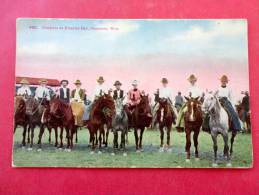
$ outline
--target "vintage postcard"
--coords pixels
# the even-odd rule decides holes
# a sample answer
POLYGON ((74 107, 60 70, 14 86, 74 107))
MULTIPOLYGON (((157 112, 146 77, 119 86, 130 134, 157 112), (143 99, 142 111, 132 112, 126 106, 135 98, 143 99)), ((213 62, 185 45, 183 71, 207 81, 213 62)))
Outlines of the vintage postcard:
POLYGON ((137 168, 141 167, 154 168, 249 168, 253 166, 249 95, 249 85, 247 21, 242 19, 179 20, 169 19, 61 19, 19 18, 17 22, 15 102, 14 116, 13 167, 114 167, 137 168))

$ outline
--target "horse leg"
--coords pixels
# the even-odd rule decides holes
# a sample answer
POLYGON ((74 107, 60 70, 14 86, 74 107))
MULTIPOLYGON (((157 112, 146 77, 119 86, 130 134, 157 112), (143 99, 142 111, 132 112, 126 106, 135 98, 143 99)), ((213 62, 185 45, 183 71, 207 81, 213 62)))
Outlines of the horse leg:
POLYGON ((217 148, 218 150, 217 141, 217 137, 218 133, 213 133, 211 130, 211 135, 213 142, 214 155, 213 166, 217 166, 217 148))
POLYGON ((14 128, 14 132, 13 133, 15 134, 17 126, 17 124, 15 124, 14 128))
POLYGON ((31 131, 31 137, 30 148, 32 148, 33 144, 34 132, 35 126, 32 126, 31 131))
POLYGON ((67 149, 71 148, 70 147, 70 139, 71 141, 70 136, 70 130, 67 126, 66 128, 66 132, 67 144, 67 149))
POLYGON ((125 138, 125 133, 126 135, 125 130, 122 130, 121 135, 121 147, 124 151, 125 149, 125 143, 126 145, 125 138))
POLYGON ((198 149, 198 140, 199 130, 198 130, 194 132, 193 137, 194 144, 195 148, 195 158, 199 159, 197 158, 199 158, 198 149))
POLYGON ((49 135, 49 143, 51 143, 51 130, 53 129, 49 128, 48 127, 49 135))
POLYGON ((72 127, 69 129, 69 133, 70 137, 69 135, 70 139, 70 149, 74 148, 73 147, 73 137, 74 131, 77 131, 77 127, 72 127), (74 130, 74 128, 75 128, 75 129, 74 130))
POLYGON ((63 132, 64 128, 62 127, 61 126, 60 133, 60 144, 59 148, 63 148, 63 132))
POLYGON ((77 144, 78 142, 78 128, 75 129, 76 140, 75 140, 77 144))
POLYGON ((99 149, 101 149, 102 143, 102 139, 103 131, 99 130, 99 149))
POLYGON ((232 133, 231 140, 230 154, 230 157, 233 153, 233 145, 235 137, 237 134, 237 133, 233 131, 232 133))
POLYGON ((114 130, 114 141, 113 142, 114 146, 112 147, 117 148, 118 148, 118 134, 117 130, 114 130))
POLYGON ((164 136, 164 131, 162 126, 159 127, 160 132, 160 136, 161 142, 160 146, 162 149, 164 142, 163 144, 164 136))
POLYGON ((41 140, 42 142, 42 136, 44 132, 44 128, 42 127, 41 126, 39 134, 39 138, 38 143, 40 149, 42 145, 40 144, 42 144, 41 140))
POLYGON ((185 148, 186 154, 186 160, 189 161, 190 159, 190 154, 191 140, 190 135, 191 137, 191 131, 190 130, 186 128, 185 132, 186 130, 186 144, 185 148))
POLYGON ((227 166, 231 166, 230 159, 229 151, 228 140, 228 135, 227 131, 223 133, 222 132, 222 136, 224 141, 224 157, 228 158, 227 159, 227 163, 228 161, 227 166))
POLYGON ((141 128, 140 136, 139 147, 142 151, 142 139, 144 131, 145 128, 141 128))
POLYGON ((138 150, 139 149, 138 144, 138 134, 137 129, 134 129, 135 142, 136 146, 136 150, 138 150))
POLYGON ((167 146, 170 147, 170 136, 171 130, 171 126, 168 126, 167 129, 167 146))
POLYGON ((30 141, 30 135, 31 127, 29 125, 28 129, 27 142, 29 145, 30 141))
POLYGON ((55 147, 59 146, 58 145, 58 127, 56 127, 54 128, 55 132, 55 147))
MULTIPOLYGON (((108 142, 109 132, 109 128, 107 126, 106 133, 105 146, 106 148, 108 146, 108 142)), ((118 145, 118 140, 117 143, 118 145)))
POLYGON ((22 144, 23 148, 26 144, 25 140, 26 138, 26 125, 24 125, 23 132, 22 136, 23 134, 22 144))

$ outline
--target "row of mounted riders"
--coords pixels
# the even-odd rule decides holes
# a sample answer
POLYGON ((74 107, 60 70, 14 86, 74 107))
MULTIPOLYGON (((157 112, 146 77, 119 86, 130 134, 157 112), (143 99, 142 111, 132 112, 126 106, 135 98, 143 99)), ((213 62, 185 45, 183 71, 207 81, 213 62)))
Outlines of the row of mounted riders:
MULTIPOLYGON (((93 150, 95 149, 98 144, 100 149, 104 143, 107 148, 109 131, 112 130, 114 134, 114 148, 118 148, 118 131, 121 131, 121 140, 120 147, 124 149, 126 144, 128 130, 132 128, 134 129, 135 142, 137 151, 142 151, 142 139, 145 128, 150 126, 152 122, 151 109, 148 96, 143 95, 139 104, 134 107, 130 107, 123 105, 123 100, 121 99, 114 100, 110 95, 105 95, 100 97, 93 103, 93 107, 90 114, 90 121, 85 121, 85 125, 88 129, 90 134, 90 138, 89 142, 93 150)), ((59 147, 63 148, 63 128, 66 132, 67 144, 67 149, 71 150, 73 146, 73 136, 76 135, 76 143, 77 141, 77 132, 78 126, 75 125, 72 109, 70 105, 55 97, 48 101, 44 99, 40 100, 37 100, 33 97, 29 97, 25 98, 21 96, 15 96, 15 125, 14 132, 18 125, 23 126, 23 131, 22 146, 25 146, 26 142, 26 133, 28 133, 28 143, 30 143, 30 149, 33 145, 34 131, 36 125, 40 127, 38 144, 40 149, 45 126, 51 134, 51 129, 55 129, 55 147, 58 147, 58 128, 60 128, 60 143, 59 147)), ((187 155, 187 159, 190 159, 191 136, 191 132, 194 132, 193 138, 195 149, 195 157, 198 158, 198 137, 203 121, 203 113, 201 107, 202 104, 198 98, 186 98, 186 107, 187 109, 184 115, 184 121, 186 137, 186 144, 185 148, 187 155)), ((171 109, 170 101, 163 99, 158 100, 159 107, 156 114, 156 118, 155 122, 159 124, 161 142, 160 147, 167 149, 170 145, 170 133, 173 123, 175 123, 176 116, 171 109), (166 144, 164 144, 164 132, 167 136, 166 144)), ((230 151, 232 154, 232 147, 236 133, 233 131, 231 141, 231 147, 230 151)), ((223 154, 228 155, 228 145, 225 145, 223 154)), ((51 138, 49 135, 49 142, 51 138)), ((221 131, 219 134, 223 134, 221 131)))

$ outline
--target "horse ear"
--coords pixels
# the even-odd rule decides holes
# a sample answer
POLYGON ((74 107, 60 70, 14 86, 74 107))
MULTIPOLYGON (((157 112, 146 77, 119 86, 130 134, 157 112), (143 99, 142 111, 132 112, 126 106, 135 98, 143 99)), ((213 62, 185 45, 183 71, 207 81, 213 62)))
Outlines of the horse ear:
POLYGON ((196 97, 195 100, 196 101, 198 101, 200 97, 196 97))
POLYGON ((187 97, 185 95, 184 98, 188 101, 191 99, 187 97))

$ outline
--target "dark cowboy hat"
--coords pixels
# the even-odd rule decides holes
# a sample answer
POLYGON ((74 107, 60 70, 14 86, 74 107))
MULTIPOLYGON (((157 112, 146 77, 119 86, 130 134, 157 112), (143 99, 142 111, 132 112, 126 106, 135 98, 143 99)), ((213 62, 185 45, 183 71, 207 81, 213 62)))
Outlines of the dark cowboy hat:
POLYGON ((118 85, 122 85, 122 83, 121 82, 117 80, 116 82, 115 80, 114 86, 118 85))
POLYGON ((68 80, 61 80, 60 83, 61 85, 63 82, 67 82, 65 83, 69 84, 68 80))
POLYGON ((168 79, 166 78, 162 78, 161 82, 164 83, 168 83, 168 79))

